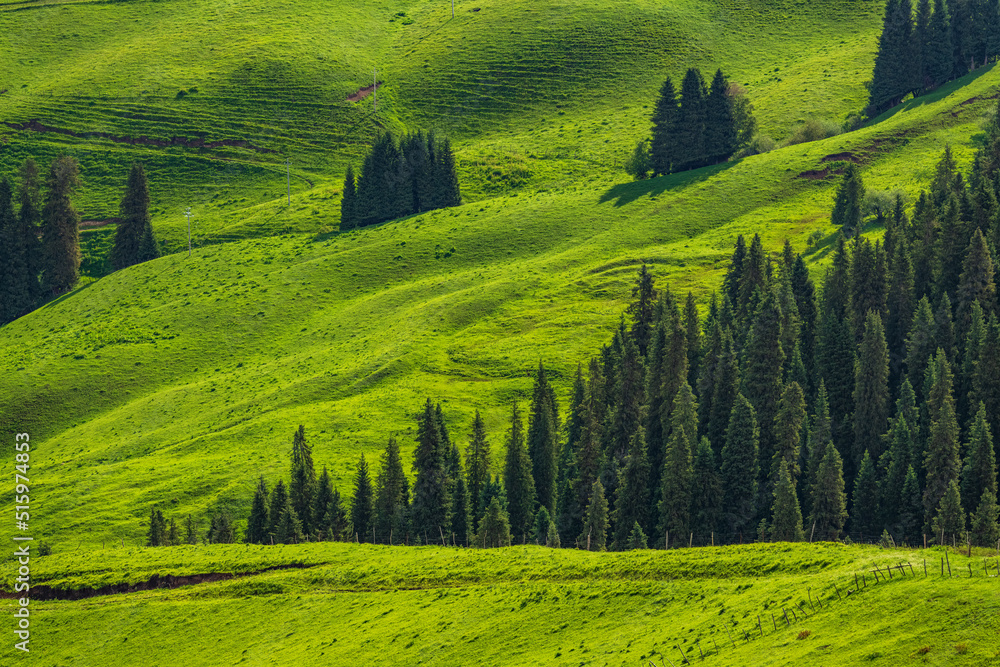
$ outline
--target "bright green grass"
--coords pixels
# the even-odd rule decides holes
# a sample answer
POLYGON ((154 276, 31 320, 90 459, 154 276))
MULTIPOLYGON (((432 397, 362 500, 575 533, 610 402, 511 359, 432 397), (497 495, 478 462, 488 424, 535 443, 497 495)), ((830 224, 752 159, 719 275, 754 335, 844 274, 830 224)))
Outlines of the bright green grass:
POLYGON ((357 165, 377 127, 439 129, 455 139, 465 196, 471 201, 520 189, 563 186, 593 175, 609 178, 637 140, 648 134, 650 110, 665 75, 679 80, 688 66, 699 66, 708 78, 718 66, 747 87, 764 131, 779 139, 808 115, 838 120, 862 106, 882 11, 879 0, 844 3, 764 2, 760 0, 632 0, 612 5, 594 0, 458 2, 453 20, 446 2, 366 0, 362 2, 303 0, 292 7, 258 0, 174 0, 170 2, 11 2, 0 5, 0 31, 6 76, 0 84, 0 122, 32 121, 76 132, 169 140, 176 137, 250 142, 256 149, 130 146, 98 137, 72 137, 1 128, 0 173, 11 173, 27 155, 46 163, 63 151, 79 158, 85 182, 77 201, 86 219, 115 216, 129 161, 143 161, 150 171, 155 226, 174 251, 181 246, 184 208, 191 206, 201 233, 249 217, 239 236, 272 235, 282 228, 255 215, 254 206, 269 201, 276 210, 286 190, 284 159, 290 158, 294 194, 318 189, 318 196, 292 204, 295 229, 316 230, 337 220, 337 191, 347 162, 357 165), (372 116, 372 97, 353 104, 346 97, 369 83, 377 66, 380 80, 378 119, 372 116))
MULTIPOLYGON (((912 194, 927 180, 946 142, 952 143, 963 167, 968 165, 982 118, 998 89, 1000 74, 995 69, 968 76, 929 104, 917 105, 865 130, 685 174, 636 183, 594 180, 573 187, 497 198, 318 240, 304 234, 200 247, 191 258, 178 253, 101 279, 0 330, 0 401, 3 429, 31 432, 39 509, 32 521, 43 536, 54 542, 140 541, 150 506, 159 503, 173 518, 225 507, 244 517, 257 474, 272 482, 286 474, 291 435, 299 423, 305 425, 319 466, 329 466, 336 484, 345 492, 359 452, 374 456, 395 433, 407 456, 413 444, 414 416, 428 396, 441 401, 453 439, 464 449, 474 409, 483 412, 499 465, 510 400, 528 395, 533 369, 543 359, 564 402, 577 364, 598 351, 623 311, 636 270, 643 261, 682 294, 692 289, 703 302, 717 285, 737 233, 760 233, 775 251, 786 237, 801 251, 810 231, 830 232, 828 220, 836 177, 816 182, 797 175, 824 166, 823 157, 852 150, 865 164, 864 175, 870 188, 902 187, 912 194)), ((807 257, 819 271, 828 245, 807 257)))
POLYGON ((1000 657, 997 576, 985 577, 983 565, 996 563, 995 554, 949 555, 954 578, 938 575, 938 551, 885 550, 830 544, 784 544, 599 554, 531 546, 486 551, 334 544, 291 547, 222 546, 82 551, 40 558, 35 566, 40 582, 65 589, 143 581, 152 575, 256 572, 287 563, 302 566, 176 589, 97 597, 74 602, 33 602, 33 664, 142 665, 176 664, 179 654, 190 665, 248 664, 613 665, 679 664, 682 654, 696 664, 704 650, 706 664, 845 665, 874 664, 990 665, 1000 657), (874 586, 871 570, 911 562, 916 572, 874 586), (869 586, 855 592, 854 575, 866 574, 869 586), (923 577, 923 558, 929 559, 929 576, 923 577))

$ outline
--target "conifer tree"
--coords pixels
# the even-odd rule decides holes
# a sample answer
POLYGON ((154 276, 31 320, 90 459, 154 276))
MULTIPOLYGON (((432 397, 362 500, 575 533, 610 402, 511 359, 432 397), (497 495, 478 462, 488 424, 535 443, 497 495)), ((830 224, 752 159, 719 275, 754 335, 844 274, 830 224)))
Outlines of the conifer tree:
POLYGON ((826 453, 827 445, 832 442, 831 421, 825 383, 821 378, 818 390, 813 415, 809 422, 810 428, 807 439, 806 466, 803 488, 806 492, 803 497, 803 507, 811 512, 814 499, 813 492, 821 462, 826 453))
MULTIPOLYGON (((185 521, 185 544, 192 545, 197 544, 197 533, 192 516, 188 514, 185 521)), ((265 509, 265 516, 266 514, 266 507, 265 509)))
MULTIPOLYGON (((279 480, 269 495, 268 516, 267 543, 281 543, 277 538, 279 524, 281 519, 281 514, 286 506, 292 508, 289 500, 287 488, 283 480, 279 480)), ((215 528, 210 528, 209 532, 212 533, 215 528)))
POLYGON ((178 528, 176 524, 175 519, 171 518, 165 542, 167 546, 179 545, 180 543, 178 528))
POLYGON ((535 543, 539 545, 544 545, 547 539, 548 532, 548 528, 551 522, 551 518, 547 510, 544 506, 540 506, 535 516, 535 521, 533 535, 535 543))
POLYGON ((653 278, 644 263, 640 269, 632 290, 632 296, 633 300, 629 305, 626 312, 630 315, 632 323, 630 335, 638 346, 639 352, 642 357, 647 357, 650 338, 652 334, 654 325, 654 313, 657 303, 657 292, 653 285, 653 278))
POLYGON ((163 546, 166 538, 166 530, 165 521, 161 511, 154 507, 151 511, 150 518, 150 524, 148 529, 146 546, 163 546))
POLYGON ((547 508, 550 513, 556 510, 557 454, 557 439, 552 406, 551 390, 541 361, 535 378, 532 402, 530 410, 527 437, 527 445, 532 464, 532 471, 535 482, 536 498, 539 504, 547 508))
POLYGON ((888 387, 889 365, 888 352, 881 318, 875 311, 870 311, 864 326, 864 335, 855 364, 855 387, 853 397, 855 407, 854 422, 854 445, 852 451, 856 469, 860 468, 861 460, 865 452, 869 452, 874 461, 879 459, 884 448, 882 437, 887 428, 889 413, 889 392, 888 387))
POLYGON ((329 473, 325 466, 317 482, 313 507, 311 513, 311 522, 316 540, 324 541, 337 539, 343 534, 343 526, 338 527, 337 512, 342 513, 342 509, 339 505, 339 495, 334 491, 329 473), (331 509, 331 505, 334 501, 336 493, 337 507, 331 509))
POLYGON ((874 311, 884 320, 887 313, 887 276, 885 270, 884 256, 879 247, 863 237, 858 237, 854 250, 850 273, 851 287, 850 302, 852 329, 855 333, 856 341, 860 342, 865 328, 865 321, 869 312, 874 311))
POLYGON ((623 339, 623 352, 614 388, 615 393, 618 398, 617 404, 611 414, 610 435, 611 453, 620 462, 627 453, 633 436, 640 429, 642 422, 642 407, 645 402, 644 390, 645 374, 644 364, 639 354, 638 348, 629 335, 623 339))
POLYGON ((693 387, 697 380, 699 367, 702 342, 700 322, 696 303, 693 293, 689 292, 686 299, 683 317, 683 325, 685 332, 685 341, 687 346, 688 370, 687 382, 693 387))
POLYGON ((913 434, 905 416, 897 415, 888 433, 889 447, 879 464, 879 468, 885 471, 885 476, 880 487, 880 508, 882 512, 882 522, 884 526, 895 527, 899 525, 900 505, 903 498, 903 489, 906 473, 911 464, 911 454, 913 447, 913 434))
POLYGON ((810 494, 812 498, 812 510, 809 517, 809 522, 814 527, 809 530, 820 540, 834 541, 839 539, 847 517, 845 485, 843 474, 842 460, 838 451, 831 441, 827 441, 824 452, 816 471, 810 494))
POLYGON ((354 480, 354 493, 351 504, 350 516, 356 538, 359 542, 373 542, 374 512, 374 493, 371 479, 366 461, 362 453, 357 465, 354 480))
POLYGON ((665 394, 676 381, 675 377, 665 378, 665 371, 669 353, 665 322, 661 319, 654 328, 650 343, 646 366, 646 381, 645 394, 646 398, 644 428, 647 445, 647 457, 650 464, 650 488, 657 490, 661 471, 669 421, 664 422, 663 415, 669 414, 670 397, 665 394))
POLYGON ((992 437, 986 418, 986 410, 984 404, 980 403, 968 435, 967 453, 961 479, 961 493, 967 511, 971 514, 977 500, 982 498, 983 493, 988 491, 996 495, 997 491, 997 467, 992 437))
POLYGON ((693 481, 693 454, 698 442, 697 429, 697 406, 691 387, 685 383, 678 392, 674 402, 675 406, 671 421, 670 436, 666 446, 663 469, 661 475, 661 496, 659 504, 659 533, 664 534, 668 531, 675 535, 687 535, 689 531, 692 501, 693 481))
POLYGON ((635 433, 620 478, 613 515, 614 535, 614 543, 619 549, 624 548, 633 524, 637 523, 641 526, 650 527, 649 510, 650 504, 649 467, 644 436, 641 429, 635 433))
POLYGON ((545 546, 557 549, 561 547, 561 539, 555 522, 550 521, 545 541, 545 546))
POLYGON ((678 156, 673 165, 673 172, 684 171, 702 166, 706 163, 705 138, 705 125, 706 119, 705 100, 706 94, 704 81, 698 69, 690 68, 686 73, 681 86, 680 103, 677 120, 676 129, 678 156))
POLYGON ((81 260, 79 245, 79 215, 72 204, 71 197, 80 184, 77 160, 67 156, 60 156, 52 164, 48 175, 46 199, 43 211, 42 240, 44 262, 42 276, 43 292, 53 296, 69 291, 76 283, 81 260))
POLYGON ((648 547, 648 539, 638 522, 635 522, 625 544, 625 549, 629 550, 644 549, 648 547))
POLYGON ((490 458, 490 446, 485 433, 485 425, 478 410, 475 415, 469 444, 466 451, 467 489, 469 495, 470 515, 474 522, 478 521, 485 509, 480 503, 484 486, 489 482, 490 458))
POLYGON ((21 178, 19 196, 18 222, 21 230, 22 246, 25 258, 26 270, 25 277, 28 308, 33 307, 41 295, 39 276, 43 269, 44 261, 42 248, 39 238, 39 226, 42 220, 41 211, 40 179, 37 164, 29 157, 21 167, 20 174, 21 178))
POLYGON ((903 540, 915 545, 920 538, 924 512, 918 477, 912 465, 908 467, 904 482, 901 499, 899 505, 899 525, 903 540))
POLYGON ((949 192, 942 211, 938 216, 939 230, 934 249, 934 294, 938 299, 943 294, 955 294, 957 290, 962 268, 963 255, 967 247, 969 235, 965 224, 961 217, 960 203, 958 197, 949 192))
POLYGON ((591 495, 586 509, 583 530, 578 540, 581 548, 588 548, 592 551, 603 551, 606 547, 608 524, 608 506, 600 479, 597 479, 593 484, 591 495))
POLYGON ((985 331, 984 342, 980 350, 980 354, 974 366, 972 377, 972 391, 970 397, 971 404, 975 405, 981 402, 985 405, 987 418, 991 433, 996 434, 1000 433, 1000 326, 996 314, 991 314, 985 331))
POLYGON ((831 222, 842 229, 843 233, 848 237, 852 236, 860 231, 862 219, 861 206, 865 193, 864 185, 859 170, 852 162, 846 169, 842 180, 835 197, 834 207, 831 216, 831 222))
POLYGON ((310 535, 314 532, 311 520, 315 492, 316 480, 311 450, 311 446, 307 443, 304 432, 304 426, 300 425, 294 436, 291 457, 291 475, 289 489, 290 500, 293 507, 302 524, 303 533, 310 535))
POLYGON ((151 227, 149 209, 150 198, 145 170, 141 163, 133 163, 127 181, 123 198, 120 204, 121 218, 116 227, 114 243, 111 252, 111 262, 114 269, 119 270, 141 262, 140 247, 143 237, 151 227))
POLYGON ((28 285, 28 268, 25 244, 13 205, 11 187, 8 179, 4 178, 0 181, 0 325, 12 321, 30 309, 28 285))
POLYGON ((918 303, 913 323, 908 334, 906 345, 907 353, 906 359, 907 375, 912 386, 919 392, 918 399, 923 398, 922 387, 928 360, 933 355, 937 348, 935 318, 928 299, 925 295, 918 303))
POLYGON ((911 55, 911 6, 909 0, 889 0, 886 5, 882 32, 880 37, 871 80, 868 84, 869 98, 867 113, 869 117, 873 117, 885 110, 899 103, 903 96, 913 88, 913 65, 911 55))
POLYGON ((254 495, 244 537, 245 542, 249 544, 265 544, 269 542, 267 531, 268 525, 268 494, 265 482, 261 475, 254 495))
MULTIPOLYGON (((719 320, 715 306, 715 296, 713 295, 712 309, 706 322, 706 332, 700 352, 702 362, 699 367, 696 380, 692 383, 699 401, 699 431, 707 434, 712 410, 712 399, 717 375, 719 371, 719 361, 722 355, 723 339, 723 327, 719 320)), ((650 378, 654 371, 650 365, 651 361, 647 363, 647 400, 649 400, 649 386, 650 378)))
MULTIPOLYGON (((470 529, 471 523, 469 511, 469 497, 463 474, 458 474, 454 480, 454 488, 452 494, 451 523, 453 544, 467 546, 470 540, 470 529)), ((457 448, 453 450, 457 458, 457 448)))
POLYGON ((966 515, 962 507, 960 493, 957 481, 952 480, 937 505, 932 524, 933 534, 940 544, 950 544, 963 539, 966 528, 966 515))
POLYGON ((525 448, 523 425, 516 401, 512 406, 511 424, 507 437, 507 449, 504 472, 504 488, 507 496, 511 531, 516 536, 520 536, 524 540, 531 531, 535 501, 535 486, 533 477, 531 460, 525 448))
POLYGON ((939 348, 934 364, 935 380, 929 394, 927 408, 929 420, 929 431, 924 462, 925 476, 924 503, 928 525, 952 481, 957 484, 960 470, 959 447, 959 428, 955 412, 955 407, 951 392, 952 378, 951 370, 943 351, 939 348))
POLYGON ((411 527, 415 534, 427 541, 443 532, 450 532, 449 516, 451 505, 448 480, 445 464, 446 447, 440 427, 441 423, 429 397, 418 420, 417 444, 414 454, 414 470, 416 474, 413 490, 413 499, 411 507, 411 527))
POLYGON ((981 231, 977 228, 973 233, 967 249, 958 288, 958 309, 959 335, 962 336, 967 333, 971 318, 972 304, 978 302, 986 315, 996 311, 996 290, 994 282, 994 268, 990 252, 981 231))
POLYGON ((915 58, 915 65, 918 87, 922 90, 930 88, 932 83, 928 75, 925 57, 930 36, 930 23, 932 16, 932 7, 931 0, 918 0, 915 13, 913 40, 913 54, 915 58))
POLYGON ((934 0, 934 13, 929 22, 927 42, 923 46, 923 55, 924 69, 928 82, 927 87, 934 88, 946 82, 951 78, 953 44, 952 46, 951 22, 947 6, 944 0, 934 0))
POLYGON ((652 139, 650 147, 653 176, 665 175, 671 173, 675 164, 679 163, 681 149, 677 141, 679 110, 677 95, 669 76, 661 87, 652 119, 652 139))
MULTIPOLYGON (((849 467, 853 468, 849 445, 853 437, 853 424, 849 418, 854 409, 853 399, 854 377, 853 373, 855 353, 856 349, 848 320, 836 316, 835 310, 831 308, 824 312, 821 322, 818 352, 818 365, 828 393, 832 436, 842 455, 847 454, 845 462, 849 467)), ((849 477, 853 472, 848 470, 849 477)))
POLYGON ((997 504, 996 493, 986 490, 983 494, 977 509, 975 513, 971 515, 971 539, 974 545, 985 547, 995 546, 1000 539, 1000 523, 998 519, 1000 515, 1000 508, 997 504))
POLYGON ((741 233, 737 238, 723 281, 722 291, 725 297, 728 297, 730 304, 736 304, 740 303, 740 299, 743 269, 745 263, 747 259, 748 252, 745 240, 741 233))
POLYGON ((915 304, 913 300, 914 284, 913 268, 907 239, 903 236, 896 243, 892 258, 887 301, 886 338, 890 356, 890 381, 894 387, 900 375, 902 362, 906 347, 906 334, 910 329, 915 304))
POLYGON ((692 501, 691 518, 692 528, 700 532, 711 532, 718 526, 721 516, 722 488, 721 477, 716 462, 715 454, 707 438, 702 436, 694 457, 693 468, 692 501))
POLYGON ((810 276, 802 256, 798 255, 792 268, 791 279, 792 290, 795 296, 801 327, 799 335, 800 352, 803 364, 810 376, 808 384, 802 387, 808 397, 812 397, 815 386, 811 376, 816 362, 816 338, 818 331, 819 312, 817 303, 815 286, 810 276))
POLYGON ((790 474, 787 461, 782 460, 779 467, 778 481, 773 492, 774 501, 772 507, 771 536, 773 540, 791 542, 804 540, 802 521, 802 516, 795 488, 795 484, 790 474))
POLYGON ((507 511, 502 505, 498 496, 493 496, 490 501, 479 523, 476 536, 477 545, 481 548, 495 548, 509 546, 512 542, 510 526, 507 511))
POLYGON ((406 517, 409 501, 409 484, 405 476, 401 455, 395 438, 390 437, 382 455, 381 468, 377 476, 373 509, 374 513, 373 517, 377 543, 390 543, 390 540, 401 539, 405 535, 406 517))
POLYGON ((726 160, 736 151, 736 131, 733 104, 728 92, 729 83, 719 68, 713 78, 705 103, 705 146, 706 160, 708 164, 715 164, 726 160))
POLYGON ((851 532, 859 534, 858 541, 875 539, 881 531, 879 503, 879 492, 874 462, 866 450, 862 459, 854 485, 850 515, 851 521, 851 532))
POLYGON ((346 171, 341 202, 341 207, 340 230, 349 230, 358 226, 357 200, 356 191, 355 178, 353 166, 349 165, 346 171))
MULTIPOLYGON (((279 544, 297 544, 304 540, 301 522, 291 502, 288 494, 282 494, 283 503, 277 507, 271 507, 272 511, 277 511, 277 519, 274 530, 274 543, 279 544)), ((218 543, 227 543, 225 536, 227 530, 228 520, 223 518, 212 530, 213 536, 210 541, 218 543)))
POLYGON ((739 323, 739 333, 734 333, 734 338, 740 348, 746 342, 746 338, 762 298, 770 292, 769 278, 767 272, 766 257, 759 234, 755 234, 747 251, 740 277, 739 291, 737 298, 733 303, 736 307, 739 323))
POLYGON ((749 401, 741 394, 737 394, 732 410, 727 432, 726 443, 722 450, 721 476, 723 491, 722 513, 724 530, 734 533, 751 530, 756 512, 757 487, 759 452, 758 446, 759 432, 755 410, 749 401))
POLYGON ((323 535, 329 540, 339 540, 347 533, 348 527, 348 516, 340 493, 338 489, 333 489, 330 502, 329 502, 322 522, 323 528, 323 535))

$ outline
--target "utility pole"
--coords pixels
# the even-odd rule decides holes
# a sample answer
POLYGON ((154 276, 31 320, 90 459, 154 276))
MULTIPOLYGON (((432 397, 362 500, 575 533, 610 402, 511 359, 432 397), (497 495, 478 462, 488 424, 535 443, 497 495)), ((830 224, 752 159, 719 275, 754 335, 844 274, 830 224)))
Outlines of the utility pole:
POLYGON ((451 4, 452 6, 452 18, 454 18, 455 14, 455 9, 454 0, 452 0, 451 4))
POLYGON ((377 112, 377 67, 373 72, 373 112, 377 112))
POLYGON ((290 160, 286 158, 287 183, 288 191, 288 204, 290 207, 290 160))
POLYGON ((185 211, 185 215, 187 219, 188 242, 189 248, 189 257, 191 257, 191 228, 190 224, 191 210, 189 206, 185 211))

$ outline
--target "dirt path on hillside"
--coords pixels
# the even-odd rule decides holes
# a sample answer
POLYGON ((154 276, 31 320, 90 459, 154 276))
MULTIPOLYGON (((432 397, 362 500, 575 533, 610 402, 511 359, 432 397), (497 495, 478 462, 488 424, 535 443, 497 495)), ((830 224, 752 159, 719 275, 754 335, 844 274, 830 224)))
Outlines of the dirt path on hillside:
POLYGON ((383 85, 383 82, 379 81, 378 82, 370 86, 363 87, 353 94, 347 97, 347 101, 352 102, 358 102, 366 97, 383 85))

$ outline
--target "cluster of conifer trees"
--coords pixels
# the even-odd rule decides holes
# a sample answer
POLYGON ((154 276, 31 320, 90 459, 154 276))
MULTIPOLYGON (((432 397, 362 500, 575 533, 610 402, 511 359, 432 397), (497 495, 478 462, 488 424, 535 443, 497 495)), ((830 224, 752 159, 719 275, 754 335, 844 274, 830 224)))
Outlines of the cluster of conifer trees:
POLYGON ((654 176, 684 171, 725 161, 751 141, 756 129, 752 109, 740 86, 728 82, 721 69, 716 72, 710 85, 707 89, 699 69, 691 68, 687 72, 678 92, 669 76, 661 88, 652 119, 652 135, 647 149, 645 142, 640 143, 637 152, 648 151, 648 157, 637 161, 634 175, 644 178, 648 171, 654 176))
MULTIPOLYGON (((161 510, 153 506, 150 516, 146 546, 171 546, 183 544, 199 544, 198 529, 191 515, 187 515, 184 523, 182 536, 176 520, 172 518, 168 524, 161 510)), ((211 516, 209 529, 204 536, 205 543, 233 543, 235 539, 235 532, 229 515, 225 513, 216 513, 211 516)))
POLYGON ((150 198, 147 179, 143 165, 139 163, 132 163, 120 207, 121 218, 117 224, 115 237, 110 258, 114 271, 160 257, 160 251, 152 229, 149 211, 150 198))
POLYGON ((437 139, 433 133, 418 132, 405 135, 398 143, 388 131, 379 135, 366 158, 356 182, 353 167, 348 167, 343 190, 340 229, 345 230, 366 226, 416 213, 461 204, 461 198, 453 153, 448 138, 437 139))
POLYGON ((1000 2, 994 0, 918 0, 915 13, 910 0, 888 0, 871 82, 867 85, 870 93, 867 115, 872 117, 897 104, 908 94, 918 95, 1000 57, 1000 2))

